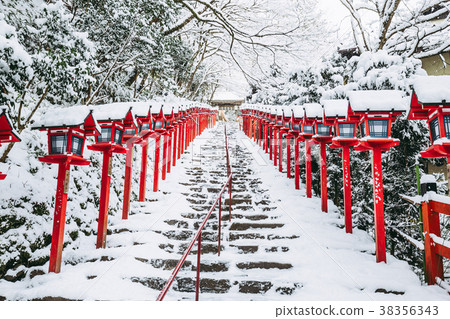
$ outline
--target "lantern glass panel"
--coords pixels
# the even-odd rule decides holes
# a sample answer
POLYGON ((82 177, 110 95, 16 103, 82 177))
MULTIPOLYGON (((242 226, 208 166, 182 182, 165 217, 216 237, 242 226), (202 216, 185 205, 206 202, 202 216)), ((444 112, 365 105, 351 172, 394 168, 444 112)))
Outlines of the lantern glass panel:
POLYGON ((280 119, 278 122, 277 120, 277 125, 283 126, 283 123, 280 119))
POLYGON ((291 123, 287 122, 284 124, 285 128, 288 128, 289 130, 290 126, 290 124, 291 123))
POLYGON ((436 118, 431 121, 430 120, 429 127, 430 125, 430 130, 432 141, 433 142, 436 140, 440 138, 439 121, 437 116, 436 118))
POLYGON ((318 135, 331 135, 331 126, 321 124, 317 124, 318 131, 318 135))
POLYGON ((123 131, 117 128, 115 128, 115 138, 114 140, 116 144, 121 144, 122 142, 123 131))
POLYGON ((166 121, 166 126, 170 126, 171 125, 171 121, 166 121))
POLYGON ((101 130, 101 135, 97 137, 97 142, 100 143, 107 143, 111 141, 111 135, 112 127, 102 127, 101 130))
POLYGON ((299 132, 300 130, 300 125, 298 124, 293 124, 293 131, 295 131, 299 132))
POLYGON ((354 137, 355 135, 355 124, 353 123, 339 123, 339 136, 344 137, 354 137))
POLYGON ((137 132, 136 131, 135 129, 125 129, 125 135, 133 135, 137 132))
POLYGON ((72 136, 71 153, 76 155, 80 155, 80 157, 82 153, 83 143, 84 142, 83 138, 73 135, 72 136))
POLYGON ((385 119, 375 119, 373 120, 368 120, 369 128, 369 136, 374 137, 388 137, 388 134, 389 120, 385 119))
POLYGON ((314 133, 314 129, 312 125, 303 125, 303 133, 315 134, 314 133))
POLYGON ((153 130, 158 129, 159 129, 163 128, 164 124, 164 122, 162 121, 152 121, 153 130))
POLYGON ((51 153, 65 153, 67 148, 67 135, 51 135, 50 139, 51 141, 51 153))
POLYGON ((443 115, 444 125, 445 130, 445 134, 447 138, 450 138, 450 115, 443 115))
POLYGON ((142 123, 144 124, 140 124, 139 128, 139 132, 141 132, 143 130, 149 130, 150 128, 150 124, 148 123, 142 123))

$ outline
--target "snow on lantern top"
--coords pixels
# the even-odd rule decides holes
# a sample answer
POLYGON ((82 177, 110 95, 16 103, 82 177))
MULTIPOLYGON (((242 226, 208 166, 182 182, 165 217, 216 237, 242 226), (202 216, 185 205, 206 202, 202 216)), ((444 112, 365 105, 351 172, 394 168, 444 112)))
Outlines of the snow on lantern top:
POLYGON ((6 107, 0 106, 0 112, 1 110, 0 117, 0 146, 2 142, 3 143, 20 142, 21 140, 18 135, 18 134, 14 129, 12 125, 12 123, 9 117, 6 112, 6 107))
POLYGON ((417 98, 418 103, 422 105, 450 105, 450 76, 417 76, 413 82, 413 86, 414 92, 417 98))
POLYGON ((348 100, 344 99, 328 100, 324 99, 320 101, 323 106, 324 114, 325 119, 326 118, 335 119, 346 119, 348 114, 348 107, 349 103, 348 100))
POLYGON ((315 119, 322 119, 323 115, 323 109, 321 105, 317 103, 306 103, 303 105, 305 113, 305 118, 312 120, 315 119))
POLYGON ((407 105, 402 92, 397 90, 366 90, 364 91, 352 91, 348 92, 348 96, 351 108, 355 113, 366 112, 372 113, 377 113, 396 112, 400 113, 407 110, 407 105))
POLYGON ((81 105, 75 105, 75 106, 52 109, 49 109, 41 115, 40 119, 36 121, 32 127, 32 129, 50 129, 55 128, 78 127, 82 127, 85 131, 86 135, 98 135, 101 129, 91 111, 87 106, 81 105))

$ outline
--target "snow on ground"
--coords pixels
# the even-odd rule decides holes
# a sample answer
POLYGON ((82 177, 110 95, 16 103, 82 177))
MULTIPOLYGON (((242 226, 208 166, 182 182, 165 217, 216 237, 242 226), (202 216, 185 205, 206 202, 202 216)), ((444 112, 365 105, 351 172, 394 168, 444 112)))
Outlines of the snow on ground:
MULTIPOLYGON (((293 294, 281 294, 272 289, 264 293, 251 294, 239 292, 237 285, 233 285, 227 292, 218 294, 205 292, 200 295, 200 300, 450 300, 449 295, 438 286, 423 286, 407 264, 388 254, 387 263, 375 263, 374 242, 368 234, 357 229, 351 235, 342 230, 343 220, 333 204, 329 201, 329 213, 320 212, 320 198, 307 199, 304 190, 295 190, 293 180, 289 180, 275 168, 264 153, 237 128, 237 123, 229 123, 227 127, 234 171, 260 182, 261 193, 253 193, 249 187, 243 194, 251 196, 253 201, 264 199, 277 208, 269 212, 276 222, 285 224, 281 229, 259 230, 262 235, 275 234, 282 238, 270 240, 264 239, 245 239, 239 243, 262 246, 255 254, 239 254, 233 247, 230 238, 232 224, 224 220, 223 241, 224 249, 219 257, 215 254, 202 254, 202 263, 212 265, 219 262, 229 267, 226 272, 202 273, 201 278, 224 279, 237 282, 244 279, 265 280, 294 287, 293 294), (276 252, 270 256, 280 263, 292 264, 292 268, 276 270, 257 269, 247 270, 236 267, 236 263, 262 261, 268 256, 263 249, 275 244, 288 249, 286 253, 276 252), (384 289, 385 293, 375 292, 379 289, 384 289), (399 296, 392 292, 405 292, 399 296)), ((177 247, 179 241, 166 236, 168 232, 174 232, 174 227, 168 221, 179 220, 181 214, 200 213, 192 208, 187 196, 200 195, 213 201, 215 195, 202 190, 199 194, 188 194, 189 188, 186 184, 193 180, 190 171, 202 169, 204 173, 200 178, 206 181, 216 179, 219 184, 226 179, 215 177, 212 172, 223 165, 224 157, 220 150, 223 144, 221 123, 216 128, 207 130, 195 140, 164 181, 160 183, 160 191, 156 193, 151 192, 152 183, 147 182, 147 201, 143 203, 133 202, 129 220, 122 220, 120 214, 110 216, 108 229, 113 233, 107 236, 107 249, 95 249, 95 236, 83 236, 73 245, 66 247, 63 252, 63 264, 60 274, 47 274, 48 264, 32 268, 25 279, 15 282, 0 280, 0 295, 9 300, 27 300, 48 297, 82 300, 155 300, 160 290, 148 288, 155 279, 167 279, 172 271, 159 262, 179 259, 181 255, 169 247, 177 247), (207 145, 217 145, 217 150, 208 150, 207 145), (34 276, 40 270, 46 273, 34 276)), ((164 300, 193 300, 195 293, 177 291, 171 289, 164 300)), ((196 225, 189 224, 188 230, 176 229, 177 234, 187 233, 186 243, 192 238, 196 225)), ((181 269, 179 277, 195 279, 195 272, 188 267, 181 269)), ((231 214, 236 217, 248 213, 236 207, 231 214)), ((196 255, 190 255, 186 261, 195 265, 196 255)), ((217 222, 212 220, 210 226, 217 222)))

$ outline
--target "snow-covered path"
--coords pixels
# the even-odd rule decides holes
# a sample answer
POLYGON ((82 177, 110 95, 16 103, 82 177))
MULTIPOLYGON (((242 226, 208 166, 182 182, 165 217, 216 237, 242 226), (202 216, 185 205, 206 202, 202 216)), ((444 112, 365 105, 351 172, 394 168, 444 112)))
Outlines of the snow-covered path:
MULTIPOLYGON (((320 211, 320 198, 307 199, 303 190, 295 191, 293 182, 277 171, 258 147, 239 130, 235 122, 227 125, 234 176, 233 182, 232 221, 228 221, 226 200, 222 221, 221 257, 217 257, 217 215, 213 215, 204 232, 202 249, 201 300, 450 300, 448 294, 438 287, 422 286, 419 280, 406 263, 389 256, 387 264, 375 262, 373 240, 364 232, 354 229, 354 234, 346 234, 342 228, 343 221, 330 201, 330 213, 326 214, 320 211)), ((157 194, 149 192, 145 203, 133 203, 129 220, 120 220, 120 214, 110 217, 106 249, 95 250, 95 236, 82 237, 78 242, 78 246, 63 250, 63 264, 61 274, 47 274, 47 266, 31 268, 25 279, 17 282, 0 281, 0 296, 10 300, 51 299, 102 300, 154 300, 201 222, 226 178, 226 165, 223 146, 223 123, 212 129, 206 130, 193 144, 161 185, 161 189, 157 194)), ((195 288, 196 247, 189 256, 165 300, 193 300, 195 288)))

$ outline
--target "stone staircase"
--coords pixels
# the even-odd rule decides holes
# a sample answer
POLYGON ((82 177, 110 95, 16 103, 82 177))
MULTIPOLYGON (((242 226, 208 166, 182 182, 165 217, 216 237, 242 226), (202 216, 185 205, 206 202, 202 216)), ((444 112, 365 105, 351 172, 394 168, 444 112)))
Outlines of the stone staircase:
MULTIPOLYGON (((228 210, 230 201, 226 190, 222 199, 222 224, 221 255, 217 257, 218 249, 218 208, 211 216, 202 233, 200 291, 204 300, 206 294, 219 294, 236 293, 262 295, 271 290, 281 295, 292 294, 301 284, 276 280, 281 272, 292 270, 293 265, 288 261, 294 257, 286 240, 293 240, 299 237, 295 232, 286 231, 285 223, 273 202, 259 179, 253 176, 251 165, 252 159, 250 153, 235 143, 237 127, 228 127, 228 140, 233 170, 232 199, 232 214, 230 223, 228 210)), ((201 147, 200 156, 193 156, 192 166, 185 169, 188 180, 179 182, 187 189, 184 193, 192 211, 181 213, 179 218, 163 220, 171 229, 159 232, 168 240, 158 244, 160 249, 174 255, 169 259, 136 259, 157 269, 167 271, 167 277, 131 277, 132 282, 137 282, 151 289, 161 290, 173 269, 208 212, 227 177, 226 172, 226 158, 223 144, 224 138, 223 125, 214 128, 214 137, 201 147)), ((190 293, 195 292, 196 264, 195 258, 189 258, 193 261, 186 260, 172 286, 173 291, 190 293)), ((191 254, 197 254, 197 246, 193 247, 191 254)), ((191 299, 193 294, 186 294, 186 298, 191 299)))

